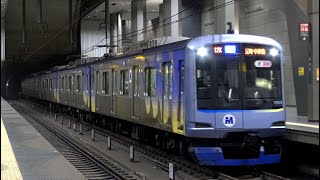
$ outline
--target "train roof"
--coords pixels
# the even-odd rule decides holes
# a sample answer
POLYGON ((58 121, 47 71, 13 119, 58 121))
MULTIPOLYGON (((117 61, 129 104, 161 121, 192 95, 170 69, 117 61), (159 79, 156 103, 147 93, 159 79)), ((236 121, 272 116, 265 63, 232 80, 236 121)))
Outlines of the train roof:
POLYGON ((188 42, 187 46, 189 49, 193 49, 201 47, 210 44, 229 43, 242 43, 259 44, 272 46, 276 47, 282 51, 282 46, 276 41, 270 38, 266 37, 253 35, 239 34, 221 34, 217 35, 211 35, 203 36, 195 38, 188 42))
MULTIPOLYGON (((83 64, 67 65, 62 66, 59 68, 52 68, 49 72, 53 72, 63 70, 70 69, 78 67, 91 65, 99 63, 106 62, 138 55, 144 54, 148 54, 161 51, 166 51, 170 50, 183 48, 188 47, 189 49, 193 49, 205 46, 210 44, 229 43, 244 43, 257 44, 268 45, 276 47, 282 51, 282 46, 276 41, 270 38, 261 36, 241 34, 220 34, 218 35, 210 35, 198 37, 190 40, 190 39, 180 41, 172 43, 141 50, 131 53, 118 56, 114 56, 101 58, 96 58, 96 61, 89 61, 83 64)), ((46 72, 42 71, 34 74, 38 75, 48 73, 48 70, 46 72)), ((85 59, 87 58, 82 58, 85 59)))

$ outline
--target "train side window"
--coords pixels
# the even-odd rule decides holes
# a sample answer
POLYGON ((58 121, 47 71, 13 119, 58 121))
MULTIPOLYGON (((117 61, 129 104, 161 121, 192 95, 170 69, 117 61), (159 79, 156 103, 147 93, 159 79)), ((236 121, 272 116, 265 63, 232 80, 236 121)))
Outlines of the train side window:
POLYGON ((45 79, 43 79, 42 85, 42 89, 45 90, 45 79))
POLYGON ((80 92, 81 91, 81 87, 80 84, 81 86, 80 81, 80 75, 76 75, 76 92, 80 92))
POLYGON ((145 90, 146 96, 153 97, 155 97, 157 95, 156 78, 156 68, 152 67, 150 67, 145 69, 145 90))
POLYGON ((150 95, 149 89, 151 89, 149 87, 150 85, 149 81, 150 83, 149 79, 150 73, 150 68, 145 68, 145 95, 148 96, 150 95))
POLYGON ((65 88, 64 89, 65 85, 65 77, 62 77, 61 86, 61 88, 62 92, 65 88))
POLYGON ((180 79, 179 77, 180 81, 180 94, 179 99, 181 99, 181 96, 184 92, 184 65, 183 64, 179 67, 181 68, 180 71, 180 79))
POLYGON ((123 95, 128 95, 129 93, 129 71, 127 70, 121 70, 120 73, 120 78, 121 76, 120 83, 120 94, 123 95))
POLYGON ((65 76, 64 85, 63 84, 64 88, 64 91, 67 91, 68 89, 68 76, 65 76))
POLYGON ((82 73, 81 84, 81 89, 82 91, 86 90, 86 87, 84 87, 85 83, 85 73, 82 73))
POLYGON ((102 84, 103 82, 102 86, 103 90, 102 88, 102 93, 107 94, 109 94, 109 72, 103 72, 103 80, 102 84))
POLYGON ((112 88, 113 94, 114 92, 116 96, 117 86, 117 73, 115 69, 113 69, 112 72, 112 80, 113 78, 112 82, 113 86, 112 84, 112 88))
POLYGON ((68 76, 68 91, 71 91, 72 81, 72 76, 68 76))
POLYGON ((134 85, 133 90, 135 92, 133 92, 135 96, 140 93, 138 92, 139 88, 139 78, 138 80, 139 76, 139 72, 140 70, 136 65, 133 70, 133 75, 134 77, 133 82, 134 80, 133 85, 134 85))
POLYGON ((167 98, 172 99, 172 82, 173 74, 172 65, 170 64, 165 64, 164 67, 163 77, 164 89, 163 88, 164 93, 164 97, 167 98))
POLYGON ((50 82, 50 90, 54 89, 53 88, 53 79, 51 77, 50 82))
POLYGON ((156 82, 156 68, 151 68, 150 73, 150 95, 151 97, 155 97, 157 95, 156 82))
POLYGON ((96 92, 99 92, 100 88, 100 72, 98 71, 96 71, 96 92))

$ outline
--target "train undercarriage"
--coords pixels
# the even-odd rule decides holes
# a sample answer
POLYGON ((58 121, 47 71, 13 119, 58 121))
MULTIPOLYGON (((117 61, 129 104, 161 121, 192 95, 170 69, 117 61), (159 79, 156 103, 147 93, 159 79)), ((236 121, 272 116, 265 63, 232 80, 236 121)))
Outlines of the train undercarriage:
POLYGON ((188 157, 202 165, 211 166, 230 166, 249 165, 270 164, 279 163, 281 159, 281 154, 282 150, 280 141, 282 137, 263 138, 259 137, 253 132, 239 132, 229 133, 227 137, 223 139, 203 138, 191 138, 143 125, 134 123, 119 119, 86 111, 63 105, 37 99, 30 99, 53 110, 54 111, 66 114, 76 119, 80 122, 85 122, 110 131, 146 144, 166 151, 172 153, 181 155, 184 157, 188 157))

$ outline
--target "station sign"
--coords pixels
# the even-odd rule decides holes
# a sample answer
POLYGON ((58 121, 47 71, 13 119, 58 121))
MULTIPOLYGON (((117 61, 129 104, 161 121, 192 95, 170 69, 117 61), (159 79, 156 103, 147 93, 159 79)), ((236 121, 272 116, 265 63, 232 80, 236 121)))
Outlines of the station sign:
POLYGON ((304 40, 304 41, 308 39, 309 39, 310 26, 309 23, 300 23, 299 28, 299 38, 300 40, 304 40))
POLYGON ((298 75, 300 76, 304 76, 304 67, 299 67, 298 70, 298 75))

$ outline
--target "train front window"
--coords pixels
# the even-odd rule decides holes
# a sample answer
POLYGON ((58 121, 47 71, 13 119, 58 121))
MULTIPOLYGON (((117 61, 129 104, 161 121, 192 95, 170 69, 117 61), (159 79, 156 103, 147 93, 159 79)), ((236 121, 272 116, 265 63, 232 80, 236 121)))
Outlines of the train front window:
POLYGON ((223 49, 224 45, 214 46, 215 47, 222 47, 216 51, 212 48, 207 47, 206 55, 197 54, 196 59, 196 72, 195 72, 197 87, 197 103, 198 109, 206 110, 207 109, 227 110, 252 109, 269 109, 282 108, 281 58, 280 54, 271 54, 271 49, 277 50, 272 47, 266 46, 245 44, 237 46, 239 49, 232 53, 225 53, 223 49), (246 48, 251 46, 255 48, 246 48))
POLYGON ((215 89, 216 93, 215 104, 216 109, 240 109, 241 107, 239 97, 240 90, 239 77, 239 70, 240 58, 236 56, 217 56, 214 58, 215 62, 215 69, 216 69, 213 74, 214 74, 215 80, 215 89))
POLYGON ((275 57, 269 56, 261 57, 263 56, 245 56, 244 64, 245 68, 244 75, 244 109, 269 109, 278 108, 282 107, 282 100, 281 77, 281 61, 279 56, 275 57))
POLYGON ((197 66, 196 73, 197 93, 197 101, 198 109, 212 109, 213 107, 213 100, 212 81, 212 64, 213 66, 212 60, 212 56, 208 56, 206 57, 198 57, 196 61, 196 68, 197 66))

